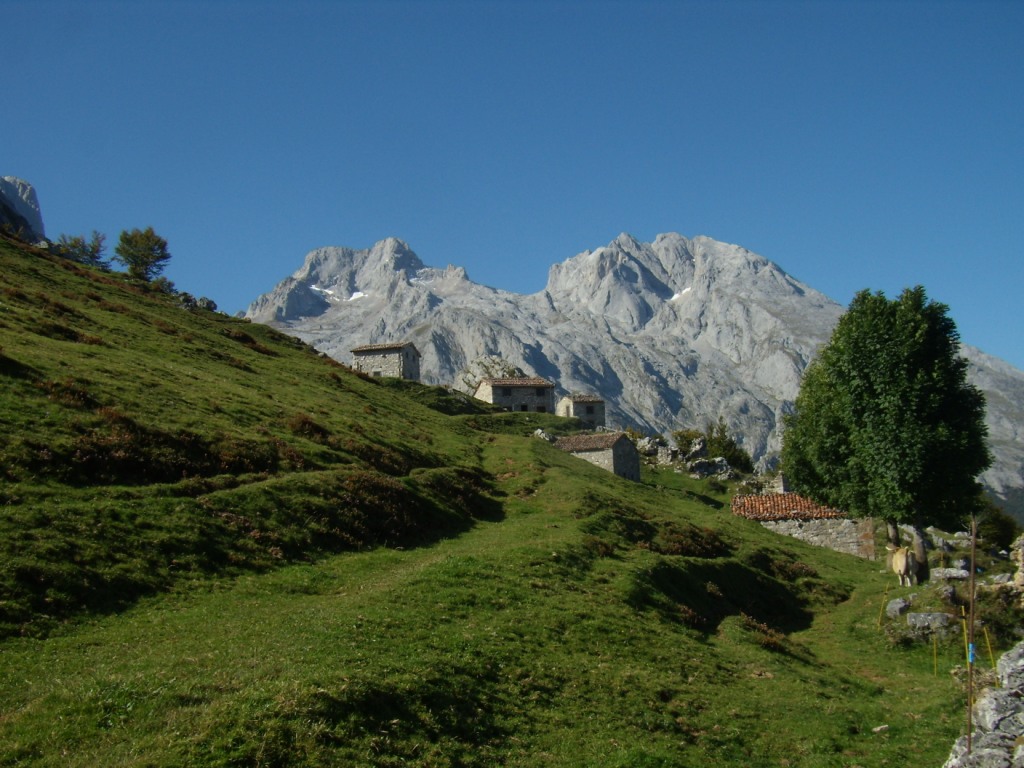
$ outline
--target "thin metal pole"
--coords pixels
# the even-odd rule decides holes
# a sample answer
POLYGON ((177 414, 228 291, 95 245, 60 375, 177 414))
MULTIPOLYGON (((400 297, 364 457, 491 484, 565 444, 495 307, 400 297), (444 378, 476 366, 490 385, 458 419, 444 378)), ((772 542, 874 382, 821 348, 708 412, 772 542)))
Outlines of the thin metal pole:
POLYGON ((976 563, 977 517, 972 512, 971 519, 971 552, 969 582, 969 602, 967 678, 968 682, 967 688, 968 692, 967 701, 967 753, 971 755, 972 747, 972 737, 973 681, 973 671, 975 651, 975 585, 976 563))

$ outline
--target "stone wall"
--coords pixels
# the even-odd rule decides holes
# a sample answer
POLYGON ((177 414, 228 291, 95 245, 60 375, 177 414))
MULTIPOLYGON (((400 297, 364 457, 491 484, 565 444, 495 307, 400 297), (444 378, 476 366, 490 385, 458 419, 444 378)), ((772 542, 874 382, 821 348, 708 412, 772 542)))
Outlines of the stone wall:
POLYGON ((869 519, 853 519, 833 518, 827 519, 800 520, 796 519, 761 522, 763 526, 777 533, 793 537, 813 545, 825 547, 841 552, 872 560, 876 558, 873 521, 869 519))
POLYGON ((640 482, 640 464, 639 455, 631 441, 627 439, 621 439, 614 444, 612 449, 614 465, 613 472, 621 477, 636 482, 640 482))
POLYGON ((1000 687, 984 689, 975 701, 972 714, 971 752, 967 751, 967 737, 963 736, 957 740, 943 768, 1007 768, 1024 764, 1024 643, 1020 643, 1003 655, 997 663, 997 671, 1000 687))

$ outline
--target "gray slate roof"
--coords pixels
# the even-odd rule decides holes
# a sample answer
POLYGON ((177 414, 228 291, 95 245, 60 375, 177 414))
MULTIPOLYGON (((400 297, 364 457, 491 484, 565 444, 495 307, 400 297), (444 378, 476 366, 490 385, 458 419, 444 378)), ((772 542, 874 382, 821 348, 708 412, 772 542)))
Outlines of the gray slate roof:
POLYGON ((619 432, 608 432, 604 433, 577 435, 558 438, 553 445, 559 449, 573 453, 612 449, 614 444, 625 437, 625 433, 619 432))
POLYGON ((411 347, 419 354, 418 349, 410 342, 400 342, 396 343, 387 343, 369 344, 355 347, 350 350, 353 353, 375 352, 386 351, 399 351, 407 347, 411 347))

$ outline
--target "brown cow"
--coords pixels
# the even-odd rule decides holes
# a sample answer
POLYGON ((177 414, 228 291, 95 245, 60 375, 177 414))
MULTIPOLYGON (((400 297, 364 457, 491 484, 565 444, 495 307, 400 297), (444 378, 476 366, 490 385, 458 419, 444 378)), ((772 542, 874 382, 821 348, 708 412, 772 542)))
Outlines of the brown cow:
POLYGON ((888 543, 887 548, 891 554, 891 562, 893 571, 897 574, 901 586, 911 586, 915 583, 918 567, 918 563, 913 551, 907 547, 900 547, 898 548, 888 543))

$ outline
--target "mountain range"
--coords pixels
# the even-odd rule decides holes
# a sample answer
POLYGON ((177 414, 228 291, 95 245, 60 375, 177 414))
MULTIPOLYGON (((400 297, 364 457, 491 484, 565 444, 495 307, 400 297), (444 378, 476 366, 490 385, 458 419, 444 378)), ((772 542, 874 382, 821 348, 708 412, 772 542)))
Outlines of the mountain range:
MULTIPOLYGON (((367 343, 411 340, 421 352, 422 381, 471 391, 473 376, 497 358, 527 373, 552 380, 561 393, 596 393, 606 400, 609 425, 665 434, 683 428, 701 428, 721 417, 761 467, 772 467, 780 451, 782 421, 798 393, 802 372, 832 330, 845 307, 794 278, 768 259, 741 247, 701 236, 690 239, 670 232, 646 244, 625 233, 604 247, 585 251, 551 267, 545 289, 527 296, 474 283, 462 267, 428 268, 403 240, 388 238, 365 250, 326 246, 309 252, 300 268, 249 306, 245 316, 295 335, 338 361, 351 363, 350 348, 367 343)), ((981 479, 1008 511, 1024 516, 1024 440, 1020 440, 1024 404, 1024 372, 965 344, 971 379, 987 396, 989 437, 996 461, 981 479)))

